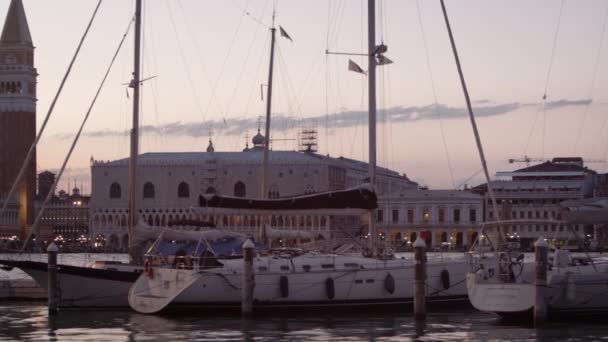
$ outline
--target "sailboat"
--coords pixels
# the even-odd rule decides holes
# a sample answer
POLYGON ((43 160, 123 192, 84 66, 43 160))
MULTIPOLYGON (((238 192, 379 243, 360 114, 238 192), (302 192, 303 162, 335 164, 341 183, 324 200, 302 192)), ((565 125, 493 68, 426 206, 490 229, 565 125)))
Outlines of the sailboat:
MULTIPOLYGON (((490 255, 471 252, 470 258, 471 266, 466 278, 468 295, 471 303, 476 309, 506 317, 531 317, 536 303, 535 263, 531 261, 526 262, 516 248, 503 250, 490 255)), ((555 249, 549 259, 546 288, 544 301, 547 305, 547 315, 552 316, 568 314, 586 314, 608 311, 608 299, 605 295, 608 281, 608 260, 600 258, 595 260, 588 255, 574 256, 568 249, 555 249)), ((564 209, 563 220, 557 223, 568 226, 579 224, 607 224, 608 210, 605 199, 587 199, 561 202, 564 209)), ((505 224, 522 223, 512 221, 501 221, 505 224)), ((533 223, 556 223, 557 221, 536 222, 533 223)), ((542 236, 537 243, 545 243, 542 236)), ((572 229, 575 239, 579 239, 572 229)))
MULTIPOLYGON (((254 310, 277 308, 323 308, 352 307, 367 308, 371 305, 401 305, 414 303, 414 261, 387 255, 378 256, 375 252, 375 225, 373 211, 376 207, 374 189, 376 174, 376 107, 375 68, 386 49, 385 45, 375 46, 375 0, 368 0, 368 40, 369 124, 369 183, 365 187, 375 203, 368 208, 370 255, 323 254, 300 251, 281 251, 268 255, 257 255, 252 262, 255 284, 253 291, 254 310)), ((208 264, 206 256, 190 255, 187 262, 177 262, 153 250, 146 255, 145 271, 129 290, 129 304, 135 310, 142 313, 156 313, 169 306, 195 306, 201 309, 214 309, 219 308, 236 309, 241 307, 242 289, 241 283, 245 270, 245 258, 213 258, 213 264, 208 264)), ((463 263, 431 262, 427 264, 429 276, 427 280, 427 301, 441 303, 466 301, 464 278, 467 266, 463 263)), ((217 200, 207 199, 200 207, 207 207, 212 203, 218 203, 219 209, 231 209, 229 203, 260 211, 285 210, 293 209, 314 215, 315 210, 325 210, 320 199, 312 197, 300 199, 245 201, 239 205, 238 199, 217 200), (292 204, 302 200, 302 205, 292 204)), ((341 192, 330 192, 313 196, 325 196, 331 203, 334 196, 338 199, 341 192)), ((267 119, 266 152, 268 148, 269 103, 267 109, 267 119)), ((335 200, 343 207, 330 208, 337 211, 348 209, 348 205, 335 200)), ((361 192, 361 189, 352 189, 347 191, 361 192)), ((269 80, 273 77, 271 64, 269 80)), ((273 43, 275 29, 271 29, 273 43)), ((269 95, 272 88, 269 81, 269 95)), ((271 62, 273 52, 271 43, 271 62)))
MULTIPOLYGON (((60 292, 58 296, 59 307, 101 307, 128 306, 126 294, 130 286, 143 271, 143 265, 138 262, 138 250, 135 244, 131 242, 129 251, 131 263, 127 264, 115 261, 97 261, 85 266, 59 265, 57 269, 60 292)), ((141 0, 136 0, 135 17, 134 72, 130 86, 133 90, 133 127, 131 133, 130 172, 130 197, 129 206, 131 215, 129 217, 129 235, 132 240, 135 235, 136 212, 135 191, 138 148, 139 106, 139 89, 141 85, 140 70, 141 21, 141 0)), ((0 264, 9 267, 17 267, 29 275, 43 288, 48 288, 48 266, 45 262, 26 260, 20 255, 13 255, 0 260, 0 264)))

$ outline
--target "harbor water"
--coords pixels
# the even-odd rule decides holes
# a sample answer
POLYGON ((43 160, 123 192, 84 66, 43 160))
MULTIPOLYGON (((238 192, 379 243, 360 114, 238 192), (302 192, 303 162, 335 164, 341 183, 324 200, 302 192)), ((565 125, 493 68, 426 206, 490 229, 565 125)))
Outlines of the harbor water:
POLYGON ((128 310, 113 311, 77 310, 62 310, 56 315, 49 318, 45 304, 5 303, 0 305, 0 341, 218 341, 593 341, 608 340, 608 327, 603 320, 550 323, 542 329, 535 329, 525 323, 507 323, 491 315, 468 310, 450 311, 430 314, 425 324, 417 324, 409 312, 378 312, 362 314, 316 314, 268 315, 245 320, 237 316, 200 315, 195 313, 171 313, 158 316, 137 314, 128 310))
MULTIPOLYGON (((556 321, 537 329, 526 322, 508 322, 490 314, 482 313, 470 308, 446 308, 440 311, 432 310, 425 323, 418 323, 414 321, 411 307, 388 311, 384 310, 372 311, 356 309, 351 312, 293 312, 269 313, 249 319, 243 319, 237 315, 216 314, 208 312, 166 312, 160 315, 142 315, 127 309, 102 310, 82 309, 61 310, 55 316, 49 316, 45 301, 29 302, 0 301, 0 341, 325 341, 602 341, 608 341, 608 326, 602 316, 583 319, 556 321)), ((126 255, 61 254, 59 263, 82 265, 95 260, 126 261, 126 255)), ((16 268, 8 272, 0 270, 0 278, 20 279, 28 276, 16 268)), ((461 253, 451 255, 435 256, 455 261, 464 259, 461 253)), ((37 259, 46 259, 44 254, 32 254, 13 257, 37 259)))

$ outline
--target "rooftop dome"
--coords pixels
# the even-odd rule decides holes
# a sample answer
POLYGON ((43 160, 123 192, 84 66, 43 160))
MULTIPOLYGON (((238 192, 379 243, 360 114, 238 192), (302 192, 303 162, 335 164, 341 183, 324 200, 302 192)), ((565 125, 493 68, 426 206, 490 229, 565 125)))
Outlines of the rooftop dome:
POLYGON ((256 147, 263 147, 265 144, 265 137, 260 133, 260 129, 258 129, 258 133, 252 138, 252 142, 255 148, 256 147))

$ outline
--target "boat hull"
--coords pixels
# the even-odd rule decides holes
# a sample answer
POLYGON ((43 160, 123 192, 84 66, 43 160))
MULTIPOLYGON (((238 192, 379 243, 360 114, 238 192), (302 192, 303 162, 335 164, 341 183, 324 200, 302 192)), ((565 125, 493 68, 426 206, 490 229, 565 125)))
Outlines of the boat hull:
MULTIPOLYGON (((253 299, 254 310, 285 308, 313 309, 318 308, 345 308, 379 306, 403 306, 412 304, 414 295, 414 268, 411 262, 394 263, 379 261, 374 269, 362 268, 347 270, 323 270, 303 272, 256 272, 253 299)), ((181 270, 156 268, 153 276, 159 280, 156 284, 152 281, 148 286, 151 290, 149 294, 144 290, 136 291, 142 296, 141 301, 145 301, 145 297, 151 297, 151 301, 163 298, 172 298, 168 306, 173 308, 194 307, 205 309, 239 309, 241 305, 242 261, 233 261, 219 268, 202 270, 188 269, 181 270), (178 293, 165 292, 157 293, 157 289, 170 279, 193 279, 198 278, 178 293)), ((427 303, 460 304, 468 304, 465 280, 466 265, 462 262, 452 264, 428 264, 427 271, 428 275, 426 293, 427 303)), ((142 302, 142 312, 155 304, 142 302)), ((303 264, 301 260, 294 259, 293 265, 303 264)), ((258 262, 253 265, 258 268, 265 262, 258 262)))
MULTIPOLYGON (((127 293, 131 285, 139 276, 140 272, 132 269, 125 271, 114 269, 98 269, 94 268, 64 265, 58 265, 57 276, 59 284, 58 289, 58 306, 63 308, 76 307, 128 307, 127 293)), ((30 276, 42 287, 48 290, 48 278, 47 263, 32 261, 0 261, 1 264, 18 268, 30 276)))

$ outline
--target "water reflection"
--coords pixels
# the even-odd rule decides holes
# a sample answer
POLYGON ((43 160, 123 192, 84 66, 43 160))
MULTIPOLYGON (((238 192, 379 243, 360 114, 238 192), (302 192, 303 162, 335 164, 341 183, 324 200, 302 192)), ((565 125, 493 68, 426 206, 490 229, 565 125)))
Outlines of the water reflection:
POLYGON ((46 306, 39 304, 0 304, 0 341, 198 341, 400 341, 543 341, 568 340, 577 341, 601 339, 608 334, 608 328, 601 322, 578 321, 574 324, 566 322, 551 323, 538 330, 527 324, 506 322, 489 315, 471 311, 455 313, 451 312, 432 313, 425 322, 416 322, 410 314, 372 312, 357 315, 340 313, 317 315, 310 314, 263 316, 245 320, 240 317, 190 313, 155 315, 143 315, 128 311, 65 310, 52 317, 48 316, 46 306))

